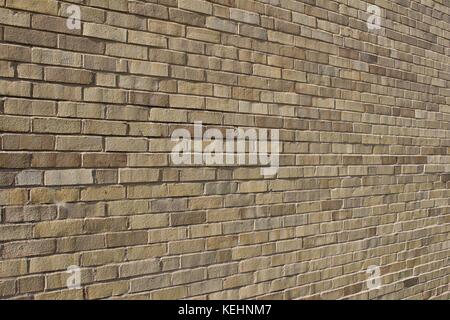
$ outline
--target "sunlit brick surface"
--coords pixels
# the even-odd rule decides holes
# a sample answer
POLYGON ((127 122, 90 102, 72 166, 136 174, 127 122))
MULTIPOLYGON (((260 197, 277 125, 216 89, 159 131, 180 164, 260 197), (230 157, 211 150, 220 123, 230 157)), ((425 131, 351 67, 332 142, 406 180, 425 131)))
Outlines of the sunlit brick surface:
POLYGON ((450 0, 299 0, 139 0, 0 0, 0 298, 55 299, 97 299, 101 298, 176 299, 183 298, 226 299, 449 299, 450 256, 450 0), (227 129, 231 128, 280 129, 280 166, 275 176, 264 177, 258 165, 176 165, 172 160, 172 133, 177 129, 192 129, 197 120, 206 128, 227 129), (380 11, 376 18, 367 8, 375 4, 380 11), (72 18, 79 8, 81 21, 72 18))

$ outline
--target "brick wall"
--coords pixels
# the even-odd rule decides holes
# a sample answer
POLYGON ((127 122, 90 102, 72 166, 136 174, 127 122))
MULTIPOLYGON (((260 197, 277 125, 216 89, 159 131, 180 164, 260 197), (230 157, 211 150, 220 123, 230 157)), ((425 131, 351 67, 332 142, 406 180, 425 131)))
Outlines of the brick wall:
POLYGON ((450 0, 301 0, 148 0, 144 1, 110 0, 0 0, 0 298, 138 298, 142 299, 207 298, 340 299, 449 298, 450 162, 450 0), (172 133, 177 129, 193 129, 195 121, 202 121, 204 129, 250 128, 280 130, 280 166, 275 176, 262 176, 258 165, 174 165, 172 133), (80 274, 81 285, 71 285, 80 274), (79 7, 81 26, 77 27, 79 7))

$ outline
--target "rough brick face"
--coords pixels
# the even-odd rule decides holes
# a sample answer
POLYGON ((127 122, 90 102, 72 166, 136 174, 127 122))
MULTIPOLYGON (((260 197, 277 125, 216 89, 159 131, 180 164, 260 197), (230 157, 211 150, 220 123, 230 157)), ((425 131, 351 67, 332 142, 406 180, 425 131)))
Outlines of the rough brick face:
POLYGON ((105 298, 178 299, 449 299, 450 265, 450 0, 354 1, 341 0, 221 1, 187 0, 114 0, 108 1, 0 0, 0 298, 51 299, 101 299, 105 298), (259 167, 237 164, 176 164, 171 157, 173 132, 180 128, 194 134, 196 121, 223 134, 231 128, 279 129, 280 148, 279 169, 273 177, 262 176, 259 167), (79 288, 67 288, 68 268, 79 266, 82 280, 79 288), (80 6, 81 28, 70 28, 69 5, 80 6), (373 4, 380 6, 380 25, 373 28, 367 7, 373 4))

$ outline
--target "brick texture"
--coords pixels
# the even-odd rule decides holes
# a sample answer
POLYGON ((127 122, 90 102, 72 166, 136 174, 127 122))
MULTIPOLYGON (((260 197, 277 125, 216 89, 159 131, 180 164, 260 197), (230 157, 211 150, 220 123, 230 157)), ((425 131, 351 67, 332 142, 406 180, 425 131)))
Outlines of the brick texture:
POLYGON ((450 299, 450 0, 349 1, 345 0, 187 0, 115 1, 0 0, 0 298, 49 299, 187 299, 450 299), (235 165, 175 165, 170 158, 172 131, 182 128, 192 131, 195 120, 220 130, 238 127, 280 129, 280 168, 274 177, 262 177, 258 168, 235 165), (77 4, 81 10, 81 29, 67 28, 67 6, 77 4), (380 7, 381 28, 369 30, 367 6, 374 4, 380 7), (73 289, 66 287, 69 266, 81 267, 81 287, 73 289), (369 266, 378 266, 380 287, 370 288, 369 266))

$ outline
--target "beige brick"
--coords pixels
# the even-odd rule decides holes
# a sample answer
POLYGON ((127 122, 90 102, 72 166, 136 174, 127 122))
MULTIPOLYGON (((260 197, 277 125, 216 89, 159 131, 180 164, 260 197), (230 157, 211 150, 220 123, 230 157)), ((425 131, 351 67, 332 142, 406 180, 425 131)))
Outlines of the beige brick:
POLYGON ((79 154, 73 153, 33 153, 31 161, 31 166, 37 168, 57 168, 78 167, 81 165, 81 158, 79 154))
POLYGON ((84 84, 88 84, 92 83, 93 79, 93 75, 91 72, 83 70, 64 68, 52 67, 44 68, 45 78, 46 81, 57 82, 71 83, 84 84))
POLYGON ((231 33, 237 33, 238 28, 236 23, 232 22, 228 20, 222 19, 217 18, 217 17, 212 16, 206 18, 206 26, 210 29, 231 33))
POLYGON ((0 76, 5 77, 14 77, 14 70, 12 62, 4 61, 0 61, 0 76))
POLYGON ((19 64, 17 67, 17 73, 19 78, 41 80, 43 79, 43 67, 31 64, 19 64))
POLYGON ((150 19, 148 21, 148 30, 155 33, 171 35, 176 36, 183 36, 185 33, 185 26, 176 23, 164 21, 158 21, 150 19))
POLYGON ((120 169, 119 172, 119 182, 122 183, 127 183, 148 182, 154 182, 159 180, 160 176, 160 171, 156 169, 149 169, 145 168, 147 169, 120 169))
POLYGON ((181 199, 170 199, 152 200, 150 204, 150 205, 152 212, 165 212, 182 211, 186 209, 187 209, 187 199, 181 199))
POLYGON ((76 29, 72 30, 67 27, 67 20, 64 18, 48 16, 49 15, 40 15, 34 14, 32 17, 31 24, 32 28, 41 30, 58 32, 67 33, 79 34, 82 32, 76 29))
POLYGON ((126 92, 122 90, 117 89, 113 89, 99 88, 85 88, 83 91, 84 100, 92 102, 101 102, 122 103, 126 103, 126 92))
POLYGON ((102 168, 109 167, 113 168, 118 167, 125 167, 127 163, 127 155, 125 154, 92 153, 83 154, 83 167, 102 168))
POLYGON ((198 28, 188 27, 187 30, 186 37, 188 38, 207 42, 220 43, 220 34, 219 32, 198 28))
POLYGON ((58 102, 58 116, 64 117, 75 118, 101 118, 104 114, 104 107, 100 105, 83 103, 70 102, 64 101, 58 102))
POLYGON ((31 61, 31 49, 28 47, 10 44, 2 43, 0 45, 0 59, 3 59, 17 61, 22 61, 27 62, 31 61))
POLYGON ((127 11, 127 7, 128 1, 124 0, 118 0, 114 2, 112 2, 105 0, 91 0, 92 7, 93 6, 108 9, 116 11, 127 11))
POLYGON ((202 184, 188 183, 184 183, 180 184, 168 185, 169 193, 172 196, 184 196, 199 195, 203 193, 203 188, 202 184))
POLYGON ((100 203, 88 204, 83 203, 79 203, 71 204, 67 203, 62 206, 59 206, 59 214, 60 218, 83 218, 95 216, 105 216, 105 208, 104 204, 100 203))
POLYGON ((7 116, 0 116, 0 130, 4 132, 26 132, 30 131, 30 124, 31 124, 29 119, 23 117, 7 116))
POLYGON ((231 8, 230 11, 230 18, 233 20, 241 21, 242 22, 253 24, 259 24, 260 19, 258 14, 249 11, 245 11, 240 9, 235 8, 231 8))
POLYGON ((181 299, 187 296, 187 288, 185 287, 173 287, 171 288, 163 289, 152 291, 151 295, 152 299, 160 300, 181 299))
POLYGON ((106 138, 106 143, 105 145, 106 151, 123 151, 132 152, 147 151, 147 140, 142 138, 106 138))
POLYGON ((198 12, 210 15, 212 14, 212 4, 206 1, 198 0, 180 0, 178 3, 178 7, 186 10, 198 12))
POLYGON ((33 132, 40 133, 68 133, 66 134, 75 133, 81 133, 81 122, 77 120, 58 119, 56 118, 51 119, 47 118, 34 118, 33 121, 33 132))
POLYGON ((147 232, 143 231, 135 231, 133 232, 108 233, 106 236, 106 242, 108 247, 114 247, 131 246, 136 245, 143 244, 147 243, 148 237, 147 232))
POLYGON ((65 236, 76 235, 81 233, 83 228, 83 220, 68 220, 66 221, 55 221, 38 223, 35 228, 35 233, 37 237, 60 237, 65 236))
POLYGON ((77 151, 101 151, 103 147, 102 138, 98 137, 78 136, 58 136, 56 140, 56 150, 63 150, 70 151, 68 150, 77 151))
POLYGON ((168 68, 169 69, 167 64, 159 63, 155 62, 135 61, 130 61, 129 66, 129 70, 131 74, 138 74, 154 76, 168 76, 169 74, 168 68))
POLYGON ((128 200, 126 201, 120 201, 110 202, 108 205, 108 211, 109 215, 129 215, 145 213, 149 213, 149 204, 148 200, 128 200))
POLYGON ((28 263, 27 260, 21 259, 19 260, 8 260, 0 261, 0 277, 5 278, 13 276, 23 275, 27 273, 27 267, 28 263))
POLYGON ((37 83, 33 85, 33 97, 38 98, 48 99, 71 100, 81 100, 82 94, 80 87, 74 87, 57 84, 43 83, 37 83))
POLYGON ((167 131, 168 127, 163 124, 159 124, 146 122, 139 122, 137 123, 133 123, 129 124, 129 129, 130 135, 137 136, 156 137, 160 137, 165 136, 167 135, 167 131))
MULTIPOLYGON (((51 274, 46 276, 46 281, 48 290, 49 289, 63 289, 67 288, 67 279, 68 281, 71 274, 66 271, 62 271, 60 272, 53 273, 51 274)), ((81 274, 80 276, 81 284, 83 287, 84 285, 92 282, 94 277, 93 278, 93 273, 91 270, 87 269, 82 269, 80 270, 81 274)), ((70 289, 73 290, 77 290, 75 289, 70 289)))
POLYGON ((157 259, 149 259, 147 260, 136 261, 125 263, 120 266, 119 273, 121 277, 130 277, 139 275, 143 275, 155 273, 160 271, 160 266, 157 259))
POLYGON ((126 29, 119 28, 107 25, 101 24, 87 23, 83 23, 83 35, 89 37, 99 38, 104 39, 121 42, 126 42, 127 33, 126 29))
POLYGON ((32 234, 32 231, 31 226, 23 225, 2 225, 4 226, 0 226, 1 235, 0 236, 0 240, 3 241, 20 240, 28 238, 30 238, 32 234))
POLYGON ((83 290, 81 289, 72 289, 70 290, 57 291, 53 292, 43 293, 36 294, 35 298, 38 300, 82 300, 84 299, 83 290))
POLYGON ((15 180, 15 174, 12 172, 5 172, 1 174, 0 175, 0 186, 4 187, 11 186, 15 183, 14 178, 15 180))
POLYGON ((13 169, 16 168, 27 168, 30 166, 31 156, 30 154, 18 153, 0 153, 0 167, 3 168, 13 169))
MULTIPOLYGON (((208 250, 214 250, 226 248, 232 248, 236 246, 237 245, 238 237, 236 236, 224 236, 220 237, 212 237, 207 239, 207 246, 208 250)), ((258 250, 253 250, 251 251, 257 254, 258 250)), ((236 256, 236 253, 234 253, 233 256, 236 256)))
POLYGON ((190 25, 203 26, 205 23, 205 18, 203 14, 195 13, 184 10, 177 9, 173 8, 169 8, 169 16, 170 20, 186 25, 190 25))
POLYGON ((13 242, 6 244, 3 250, 2 255, 5 259, 11 258, 30 257, 32 256, 47 255, 51 254, 55 252, 55 240, 32 240, 34 241, 26 240, 28 241, 13 242))
POLYGON ((220 208, 223 206, 223 202, 221 197, 200 197, 202 198, 197 198, 190 200, 189 207, 193 210, 201 209, 220 208))
POLYGON ((96 74, 96 78, 95 80, 97 85, 101 86, 112 87, 116 87, 117 85, 117 80, 115 74, 109 73, 98 73, 96 74))
POLYGON ((95 266, 104 265, 110 263, 116 263, 124 261, 125 257, 125 249, 121 248, 116 249, 100 250, 82 253, 81 258, 81 266, 95 266))
POLYGON ((262 28, 260 28, 244 24, 239 24, 239 34, 246 37, 255 38, 261 40, 268 40, 267 31, 266 29, 262 28))
POLYGON ((124 107, 108 106, 106 113, 106 117, 109 119, 122 120, 133 120, 138 121, 144 119, 148 119, 148 110, 141 107, 128 106, 124 107))
POLYGON ((130 228, 134 230, 141 229, 150 229, 155 228, 168 227, 169 225, 169 218, 168 214, 152 214, 150 215, 144 215, 134 216, 130 218, 130 228))
POLYGON ((147 48, 142 46, 125 44, 115 43, 107 43, 106 46, 106 54, 109 55, 113 56, 124 57, 134 59, 147 60, 148 56, 148 52, 147 48))
POLYGON ((7 96, 7 95, 29 97, 31 94, 31 84, 27 82, 21 81, 16 81, 0 80, 0 94, 7 96))
POLYGON ((41 171, 29 170, 24 170, 17 174, 15 178, 15 184, 16 186, 29 185, 41 185, 43 180, 43 178, 42 180, 43 175, 41 171))
MULTIPOLYGON (((30 25, 31 17, 30 13, 11 10, 4 8, 0 8, 0 20, 4 23, 2 24, 11 25, 25 27, 29 27, 30 25)), ((13 5, 18 5, 18 1, 15 2, 17 3, 12 5, 15 6, 13 5)))
POLYGON ((197 239, 193 240, 186 240, 169 243, 169 254, 175 254, 186 253, 203 251, 205 247, 205 241, 202 239, 197 239))
POLYGON ((107 266, 103 267, 98 267, 96 270, 96 279, 99 280, 107 280, 114 279, 118 277, 118 267, 116 266, 107 266))
POLYGON ((166 275, 159 275, 141 278, 142 279, 135 279, 131 281, 130 293, 131 292, 138 292, 161 288, 164 287, 168 287, 170 283, 170 275, 164 274, 166 275))
POLYGON ((117 281, 113 283, 105 283, 93 285, 86 288, 87 296, 88 299, 99 299, 107 297, 111 297, 121 295, 128 291, 128 285, 127 281, 117 281))
POLYGON ((100 184, 113 184, 118 182, 118 175, 116 170, 112 169, 101 169, 95 171, 95 183, 100 184))
POLYGON ((110 231, 121 231, 126 229, 127 219, 121 217, 115 218, 112 217, 107 219, 103 218, 94 218, 85 220, 83 228, 86 232, 91 233, 100 233, 110 231))
POLYGON ((127 254, 129 260, 141 260, 158 257, 165 255, 167 251, 166 245, 164 244, 156 244, 154 245, 148 245, 129 248, 128 252, 128 256, 127 254))
POLYGON ((69 52, 60 50, 39 48, 33 48, 31 55, 31 61, 34 63, 54 65, 59 65, 75 67, 80 67, 82 60, 82 55, 78 53, 69 52))
POLYGON ((208 280, 195 283, 190 287, 190 293, 195 296, 196 295, 208 293, 216 291, 221 291, 223 287, 223 284, 221 279, 211 279, 213 280, 208 280))
POLYGON ((93 174, 92 170, 82 169, 76 170, 62 170, 46 171, 44 178, 46 185, 70 185, 89 184, 93 184, 93 174))
POLYGON ((136 199, 143 198, 144 194, 145 196, 156 197, 161 197, 165 194, 167 193, 167 187, 164 185, 156 185, 152 186, 142 185, 135 186, 131 185, 133 186, 128 186, 128 190, 127 195, 130 199, 136 199))
POLYGON ((57 189, 43 188, 35 188, 31 190, 31 203, 35 204, 64 203, 78 201, 79 199, 79 193, 77 189, 65 188, 61 189, 61 188, 57 189))
MULTIPOLYGON (((104 43, 98 39, 91 39, 84 37, 80 37, 62 34, 58 34, 58 48, 61 49, 66 50, 83 52, 95 54, 103 54, 105 50, 105 43, 104 43)), ((82 10, 82 16, 83 14, 83 8, 82 10)))
POLYGON ((14 280, 6 280, 0 282, 0 297, 4 297, 13 296, 16 292, 16 284, 14 280))
POLYGON ((85 120, 83 123, 83 132, 89 134, 113 135, 125 135, 127 130, 127 125, 124 123, 107 121, 89 120, 85 120))
POLYGON ((149 77, 130 76, 126 75, 121 75, 119 78, 119 87, 130 89, 147 90, 156 90, 158 87, 158 82, 156 79, 149 77))
POLYGON ((112 200, 117 200, 125 198, 125 189, 121 186, 109 186, 107 187, 89 187, 81 191, 81 200, 86 201, 112 200))
POLYGON ((6 0, 6 6, 12 8, 22 10, 26 10, 30 11, 56 15, 58 11, 58 2, 54 0, 6 0))
POLYGON ((170 217, 170 222, 172 226, 192 225, 196 224, 200 224, 206 222, 206 215, 204 211, 191 211, 193 212, 172 213, 170 217))
POLYGON ((3 146, 4 150, 52 150, 54 147, 54 137, 46 135, 16 135, 10 134, 12 135, 7 135, 3 137, 3 146))
POLYGON ((0 0, 0 297, 6 299, 269 299, 397 299, 448 300, 448 219, 450 90, 448 1, 414 1, 409 6, 382 4, 384 19, 380 30, 368 30, 366 5, 347 1, 318 1, 95 0, 0 0), (280 152, 276 176, 263 176, 261 164, 174 165, 171 154, 176 142, 170 138, 175 129, 186 129, 192 134, 194 121, 202 121, 205 130, 252 129, 279 130, 280 152), (72 30, 66 26, 69 5, 80 5, 82 28, 72 30), (367 290, 368 266, 380 266, 382 286, 379 290, 367 290), (80 265, 82 289, 67 289, 68 266, 80 265))
POLYGON ((281 78, 281 70, 278 68, 260 65, 254 65, 253 70, 253 74, 258 76, 274 78, 281 78))
POLYGON ((127 62, 121 59, 114 58, 94 55, 89 55, 85 54, 83 57, 83 67, 87 69, 95 70, 99 70, 103 72, 109 71, 112 72, 123 72, 127 71, 127 62))
POLYGON ((146 3, 136 2, 134 1, 129 4, 129 9, 131 13, 133 13, 164 20, 168 18, 167 7, 165 6, 150 3, 146 3))
POLYGON ((46 257, 38 257, 30 259, 30 272, 33 273, 53 271, 63 270, 67 270, 68 266, 77 265, 78 261, 78 255, 70 254, 64 254, 62 255, 54 255, 46 257))
POLYGON ((150 120, 153 121, 159 121, 168 122, 166 121, 175 122, 187 122, 187 113, 186 111, 167 109, 156 108, 152 108, 150 112, 150 120))
POLYGON ((7 98, 4 103, 4 110, 6 114, 27 115, 43 115, 50 116, 56 114, 56 104, 52 102, 48 101, 31 100, 25 99, 7 98))

